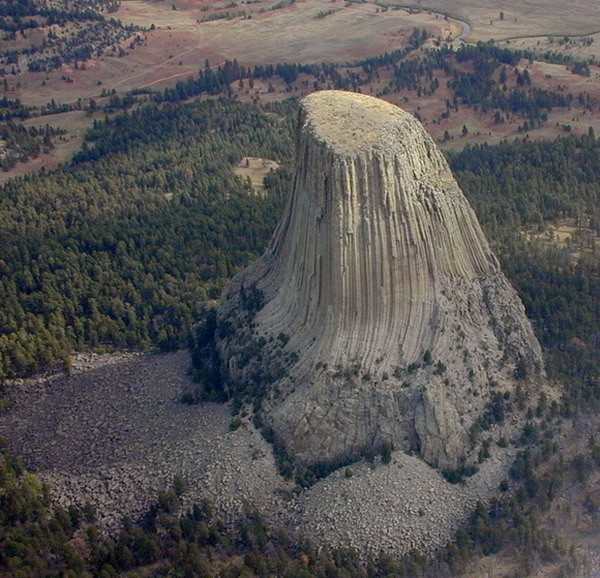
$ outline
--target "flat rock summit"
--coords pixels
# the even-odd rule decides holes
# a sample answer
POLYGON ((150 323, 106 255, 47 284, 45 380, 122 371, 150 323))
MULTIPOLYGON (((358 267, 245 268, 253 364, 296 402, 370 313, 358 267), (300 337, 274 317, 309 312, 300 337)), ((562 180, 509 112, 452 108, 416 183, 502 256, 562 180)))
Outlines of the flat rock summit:
POLYGON ((233 279, 224 290, 217 318, 217 345, 229 394, 251 407, 295 461, 306 466, 343 464, 386 447, 417 453, 426 463, 441 469, 460 468, 473 459, 476 443, 472 434, 475 423, 488 415, 494 403, 519 391, 526 395, 537 387, 544 372, 541 351, 518 296, 501 271, 471 207, 458 186, 441 151, 415 118, 394 105, 372 97, 340 91, 321 91, 304 98, 299 115, 296 168, 293 186, 283 217, 265 254, 233 279))

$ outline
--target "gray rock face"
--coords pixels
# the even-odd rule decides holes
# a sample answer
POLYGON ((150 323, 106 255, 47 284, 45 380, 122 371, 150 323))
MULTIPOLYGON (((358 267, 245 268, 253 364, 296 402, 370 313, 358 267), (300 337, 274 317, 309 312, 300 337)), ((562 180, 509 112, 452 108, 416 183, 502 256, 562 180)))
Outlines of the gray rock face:
POLYGON ((325 90, 304 98, 300 112, 296 174, 287 207, 266 254, 227 284, 218 313, 218 346, 230 389, 243 398, 260 399, 262 416, 289 452, 302 464, 343 462, 389 442, 397 449, 415 449, 430 464, 444 469, 458 466, 471 450, 469 429, 487 410, 493 393, 515 390, 517 368, 526 392, 544 372, 541 352, 519 298, 502 273, 473 212, 454 179, 441 152, 416 119, 393 105, 365 95, 325 90))

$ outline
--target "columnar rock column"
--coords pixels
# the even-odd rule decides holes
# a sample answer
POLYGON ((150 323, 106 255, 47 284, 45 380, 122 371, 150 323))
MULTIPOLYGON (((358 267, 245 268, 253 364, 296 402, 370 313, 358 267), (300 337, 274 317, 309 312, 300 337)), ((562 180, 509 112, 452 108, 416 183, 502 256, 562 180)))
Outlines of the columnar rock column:
POLYGON ((261 407, 262 416, 291 454, 302 464, 341 463, 390 442, 395 448, 416 449, 429 464, 445 468, 456 467, 470 452, 469 428, 485 412, 493 393, 514 390, 517 372, 527 388, 543 373, 541 352, 517 295, 501 272, 473 212, 454 179, 441 152, 416 119, 394 105, 372 97, 339 91, 322 91, 303 99, 299 116, 296 169, 292 193, 267 253, 228 283, 219 310, 218 346, 230 389, 261 407))

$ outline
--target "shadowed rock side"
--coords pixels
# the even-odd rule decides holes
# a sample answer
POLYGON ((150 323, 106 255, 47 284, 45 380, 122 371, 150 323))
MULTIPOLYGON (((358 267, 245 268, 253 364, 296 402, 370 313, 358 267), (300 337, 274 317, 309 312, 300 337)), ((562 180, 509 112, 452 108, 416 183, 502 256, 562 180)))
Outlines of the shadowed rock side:
POLYGON ((218 346, 231 394, 254 403, 290 454, 303 464, 340 463, 388 443, 397 449, 416 449, 429 464, 447 469, 459 466, 473 447, 468 430, 487 410, 493 392, 513 391, 519 378, 525 391, 543 372, 541 352, 518 296, 501 272, 473 212, 454 179, 441 152, 416 119, 393 105, 365 95, 325 90, 305 97, 300 110, 295 179, 287 207, 267 253, 231 281, 224 291, 218 315, 218 346))

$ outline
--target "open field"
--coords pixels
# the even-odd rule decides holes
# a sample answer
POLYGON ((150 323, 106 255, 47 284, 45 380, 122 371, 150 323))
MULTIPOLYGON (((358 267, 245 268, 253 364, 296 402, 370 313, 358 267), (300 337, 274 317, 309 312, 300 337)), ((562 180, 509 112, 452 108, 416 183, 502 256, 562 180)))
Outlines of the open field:
POLYGON ((66 134, 59 137, 54 141, 55 147, 47 154, 43 154, 25 163, 20 163, 10 170, 5 172, 0 172, 0 185, 4 184, 10 178, 43 168, 48 169, 55 167, 60 164, 68 162, 81 147, 84 135, 95 118, 100 118, 99 114, 91 117, 81 110, 46 116, 33 117, 24 121, 23 125, 27 127, 43 127, 47 124, 53 127, 67 130, 66 134))
POLYGON ((252 189, 255 194, 264 194, 265 190, 264 181, 265 176, 271 171, 276 170, 280 164, 272 160, 254 157, 245 157, 233 170, 234 174, 244 179, 249 179, 252 189))
MULTIPOLYGON (((121 8, 115 16, 125 23, 142 26, 147 30, 133 33, 132 37, 99 57, 95 57, 75 66, 64 64, 60 69, 46 72, 24 72, 6 77, 0 95, 11 99, 20 98, 27 106, 42 107, 51 102, 71 104, 81 102, 84 107, 93 99, 100 105, 107 101, 101 94, 115 90, 118 95, 139 87, 159 89, 198 74, 208 60, 213 68, 229 59, 236 59, 243 65, 285 62, 344 62, 403 48, 414 28, 427 29, 432 35, 444 38, 454 37, 462 31, 461 26, 436 15, 424 13, 412 14, 405 10, 384 10, 372 4, 344 5, 323 0, 310 0, 275 9, 264 0, 245 7, 248 12, 255 12, 251 19, 201 21, 211 15, 218 14, 225 3, 210 5, 206 2, 178 2, 174 11, 171 3, 130 0, 122 2, 121 8)), ((19 165, 9 173, 0 176, 0 184, 11 176, 46 167, 51 168, 69 159, 81 143, 83 133, 94 119, 80 111, 27 121, 32 124, 48 123, 68 130, 67 139, 56 142, 56 148, 49 154, 19 165)), ((41 34, 37 31, 29 40, 39 44, 41 34)), ((14 42, 8 42, 6 48, 15 48, 14 42)))
MULTIPOLYGON (((290 3, 267 0, 235 3, 224 0, 124 0, 115 16, 124 23, 142 27, 128 39, 77 66, 63 64, 60 69, 47 72, 24 72, 6 77, 5 89, 0 88, 0 97, 19 98, 27 105, 41 107, 51 102, 88 105, 90 98, 102 105, 109 99, 100 95, 115 90, 117 94, 144 87, 158 90, 197 74, 208 61, 213 68, 225 61, 235 59, 243 66, 284 63, 350 62, 404 48, 414 28, 425 29, 435 38, 460 44, 463 34, 466 41, 509 38, 500 45, 544 52, 550 50, 581 58, 599 57, 600 51, 600 32, 590 40, 573 37, 569 42, 560 36, 549 38, 549 34, 579 35, 591 33, 600 27, 600 5, 592 0, 577 0, 567 5, 551 0, 545 2, 506 0, 500 4, 487 0, 433 0, 421 4, 421 11, 409 3, 402 8, 385 8, 373 2, 352 3, 339 0, 298 0, 290 3), (462 20, 446 19, 443 12, 462 20)), ((494 143, 519 136, 517 118, 500 125, 493 123, 491 115, 469 107, 443 118, 449 94, 446 77, 439 77, 440 87, 433 95, 417 95, 415 91, 389 92, 385 98, 421 116, 427 129, 444 148, 461 148, 469 143, 494 143)), ((68 130, 67 138, 59 140, 51 153, 15 167, 9 175, 55 166, 69 159, 80 144, 84 131, 94 119, 78 111, 27 122, 33 124, 51 124, 68 130)), ((561 90, 600 99, 600 67, 592 66, 589 78, 572 74, 567 66, 536 62, 524 62, 518 67, 527 68, 536 86, 549 90, 561 90)), ((530 138, 551 138, 569 131, 582 134, 591 126, 600 134, 600 112, 574 109, 553 109, 544 125, 529 131, 530 138)), ((265 102, 290 96, 290 88, 277 78, 270 81, 256 80, 254 91, 234 89, 235 98, 265 102)), ((314 78, 305 77, 295 83, 293 94, 299 97, 313 90, 314 78)), ((363 88, 364 92, 377 95, 386 79, 384 71, 377 82, 363 88)), ((39 29, 28 33, 30 43, 39 44, 44 38, 39 29)), ((24 40, 6 41, 6 48, 13 48, 24 40)), ((0 184, 9 177, 0 175, 0 184)))
POLYGON ((571 56, 571 57, 584 60, 600 58, 600 33, 581 36, 531 36, 514 38, 497 42, 500 46, 512 49, 529 50, 535 53, 543 54, 547 52, 556 52, 571 56))
POLYGON ((558 0, 504 0, 500 2, 493 0, 424 0, 421 4, 423 9, 431 9, 447 13, 451 16, 467 21, 471 26, 471 33, 466 40, 473 41, 499 40, 521 36, 544 36, 585 35, 600 32, 600 4, 594 0, 574 0, 570 2, 562 2, 558 0), (503 18, 499 15, 503 12, 503 18))
POLYGON ((405 10, 381 10, 373 4, 345 5, 324 0, 302 1, 273 11, 264 0, 251 6, 266 7, 267 11, 247 19, 199 21, 218 10, 202 11, 202 2, 195 3, 188 9, 173 10, 171 2, 124 1, 116 16, 125 23, 148 27, 153 24, 158 28, 139 33, 140 42, 136 44, 128 40, 120 45, 126 56, 119 57, 111 52, 85 62, 83 67, 64 66, 58 71, 33 73, 27 72, 9 80, 11 97, 19 96, 27 105, 41 106, 54 99, 58 102, 70 102, 99 96, 103 88, 123 92, 142 87, 160 88, 197 74, 207 60, 214 66, 235 58, 243 65, 285 62, 343 62, 380 54, 404 47, 414 27, 427 29, 431 34, 444 38, 453 37, 463 29, 458 25, 430 13, 412 14, 405 10), (324 17, 316 17, 329 10, 336 11, 324 17))
POLYGON ((574 219, 563 219, 557 223, 547 224, 547 228, 542 232, 534 230, 526 232, 527 239, 537 239, 544 243, 552 244, 564 251, 564 256, 569 255, 571 262, 576 262, 584 255, 594 254, 600 246, 600 236, 597 231, 589 227, 589 223, 585 221, 579 223, 574 219))
MULTIPOLYGON (((147 26, 150 19, 159 23, 160 29, 149 33, 149 46, 154 42, 161 45, 165 59, 150 70, 138 72, 135 78, 129 78, 119 81, 116 86, 120 88, 134 81, 137 86, 158 86, 183 78, 190 73, 185 69, 192 63, 194 73, 208 59, 213 66, 235 58, 243 65, 290 62, 306 63, 319 62, 345 62, 376 55, 404 47, 413 27, 425 28, 435 36, 446 38, 460 32, 460 27, 432 14, 411 14, 405 10, 389 10, 383 13, 375 4, 344 5, 326 0, 311 0, 307 2, 298 2, 277 10, 269 9, 270 4, 266 4, 267 12, 256 14, 250 19, 220 20, 198 23, 210 13, 201 11, 202 3, 194 3, 195 8, 188 10, 166 10, 164 5, 152 4, 153 11, 149 13, 147 3, 140 0, 131 0, 123 3, 118 15, 123 21, 147 26), (323 17, 317 17, 330 10, 335 12, 323 17)), ((252 5, 264 7, 263 2, 252 5)))
MULTIPOLYGON (((402 48, 414 27, 427 29, 434 36, 445 39, 458 37, 463 29, 461 24, 429 12, 411 13, 403 8, 384 11, 373 3, 348 4, 327 0, 302 0, 275 10, 278 5, 264 0, 232 9, 224 2, 181 0, 175 3, 152 0, 124 0, 115 16, 124 23, 157 29, 138 33, 140 41, 136 44, 127 39, 120 47, 124 56, 119 57, 117 50, 87 61, 77 69, 65 65, 58 71, 32 73, 26 72, 9 79, 11 97, 19 96, 26 104, 41 106, 54 99, 58 102, 69 102, 98 96, 103 88, 120 92, 147 86, 159 88, 196 74, 208 59, 213 66, 235 58, 244 65, 286 62, 343 62, 380 54, 402 48), (246 17, 206 21, 208 17, 246 12, 246 17)), ((490 0, 432 0, 426 5, 470 22, 469 41, 543 35, 542 38, 514 40, 510 44, 515 47, 562 50, 585 56, 598 55, 600 45, 585 46, 550 44, 545 34, 589 34, 600 30, 600 5, 592 0, 580 0, 567 4, 551 1, 541 5, 530 0, 524 2, 506 1, 500 5, 490 0)))

